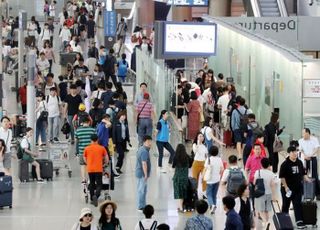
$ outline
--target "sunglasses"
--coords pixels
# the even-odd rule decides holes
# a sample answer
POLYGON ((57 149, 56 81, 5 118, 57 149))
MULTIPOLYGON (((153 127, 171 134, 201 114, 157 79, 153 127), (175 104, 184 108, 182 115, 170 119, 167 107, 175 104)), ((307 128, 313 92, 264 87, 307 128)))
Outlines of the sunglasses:
POLYGON ((85 214, 84 217, 92 217, 92 214, 85 214))

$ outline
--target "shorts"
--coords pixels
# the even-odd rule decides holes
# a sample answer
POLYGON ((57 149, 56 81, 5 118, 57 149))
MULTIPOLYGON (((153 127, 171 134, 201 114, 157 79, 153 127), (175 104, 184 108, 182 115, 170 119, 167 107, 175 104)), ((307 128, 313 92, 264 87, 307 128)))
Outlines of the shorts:
POLYGON ((258 198, 255 198, 255 210, 259 212, 270 212, 272 210, 271 203, 272 199, 272 195, 270 194, 266 194, 258 198))
POLYGON ((233 131, 234 137, 235 144, 236 143, 245 143, 245 140, 243 132, 239 129, 237 129, 233 131))
POLYGON ((86 165, 85 161, 84 160, 83 155, 79 155, 78 158, 79 156, 79 164, 82 165, 86 165))
POLYGON ((9 169, 11 168, 11 152, 8 152, 4 154, 3 165, 4 168, 9 169))

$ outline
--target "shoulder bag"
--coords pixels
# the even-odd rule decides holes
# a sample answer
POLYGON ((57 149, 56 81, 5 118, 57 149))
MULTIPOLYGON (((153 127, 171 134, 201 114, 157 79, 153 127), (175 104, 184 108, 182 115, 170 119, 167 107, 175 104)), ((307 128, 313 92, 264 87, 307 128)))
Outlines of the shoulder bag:
POLYGON ((137 116, 136 126, 136 130, 138 134, 139 120, 140 115, 148 102, 147 100, 139 112, 137 116))
MULTIPOLYGON (((283 151, 284 147, 283 148, 283 143, 279 138, 277 134, 275 134, 275 139, 273 145, 273 152, 279 152, 283 151)), ((268 154, 272 154, 274 153, 270 153, 268 154)))
POLYGON ((47 121, 48 117, 48 112, 45 106, 44 101, 42 101, 44 108, 44 109, 40 114, 39 118, 37 118, 41 121, 47 121))
POLYGON ((208 164, 206 168, 204 170, 203 179, 204 181, 208 181, 211 180, 212 174, 212 168, 210 164, 210 157, 208 157, 208 164))
POLYGON ((254 188, 254 197, 257 198, 258 198, 264 195, 265 193, 264 179, 262 177, 261 179, 260 171, 262 170, 258 170, 259 176, 260 177, 256 179, 256 182, 254 188))

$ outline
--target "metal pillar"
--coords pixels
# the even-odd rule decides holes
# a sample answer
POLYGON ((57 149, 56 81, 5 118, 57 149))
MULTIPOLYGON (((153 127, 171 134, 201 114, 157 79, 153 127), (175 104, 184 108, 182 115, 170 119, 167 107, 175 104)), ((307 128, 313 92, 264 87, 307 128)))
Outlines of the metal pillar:
POLYGON ((24 32, 27 28, 27 14, 26 12, 21 10, 19 13, 19 22, 18 41, 18 58, 19 62, 18 67, 18 74, 20 79, 23 75, 24 76, 23 68, 24 64, 24 46, 25 48, 24 42, 24 32))
MULTIPOLYGON (((36 55, 32 54, 28 54, 27 57, 28 78, 27 79, 27 126, 33 128, 34 131, 36 127, 35 122, 36 124, 35 113, 35 109, 36 99, 34 81, 35 73, 36 59, 36 55)), ((34 149, 35 143, 35 138, 32 138, 31 143, 31 145, 34 149)))
MULTIPOLYGON (((3 49, 2 42, 2 26, 0 26, 0 119, 2 118, 3 114, 3 68, 2 51, 2 47, 3 49)), ((1 0, 0 5, 0 17, 2 20, 2 16, 3 4, 1 0)))

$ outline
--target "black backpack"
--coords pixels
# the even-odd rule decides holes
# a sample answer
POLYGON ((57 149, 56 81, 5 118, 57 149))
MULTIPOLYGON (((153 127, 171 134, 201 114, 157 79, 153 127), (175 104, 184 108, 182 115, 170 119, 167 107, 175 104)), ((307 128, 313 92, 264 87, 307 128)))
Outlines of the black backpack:
POLYGON ((229 171, 229 175, 227 181, 227 192, 232 195, 235 196, 237 196, 237 192, 241 184, 242 184, 245 182, 245 178, 243 174, 243 173, 240 168, 235 168, 231 169, 230 167, 229 171))
POLYGON ((155 230, 157 226, 157 221, 154 221, 149 229, 145 228, 143 227, 145 226, 143 226, 141 221, 139 221, 139 226, 140 230, 155 230))
POLYGON ((240 117, 240 122, 239 124, 240 130, 245 131, 247 130, 248 122, 248 116, 247 112, 248 110, 246 109, 244 114, 243 114, 237 109, 235 110, 239 113, 240 117))
POLYGON ((77 122, 76 120, 77 124, 77 127, 81 126, 83 123, 84 118, 88 118, 89 116, 90 115, 86 112, 79 112, 77 115, 77 122))
POLYGON ((66 135, 70 133, 71 131, 71 127, 67 120, 65 118, 65 121, 61 129, 62 133, 66 135))

